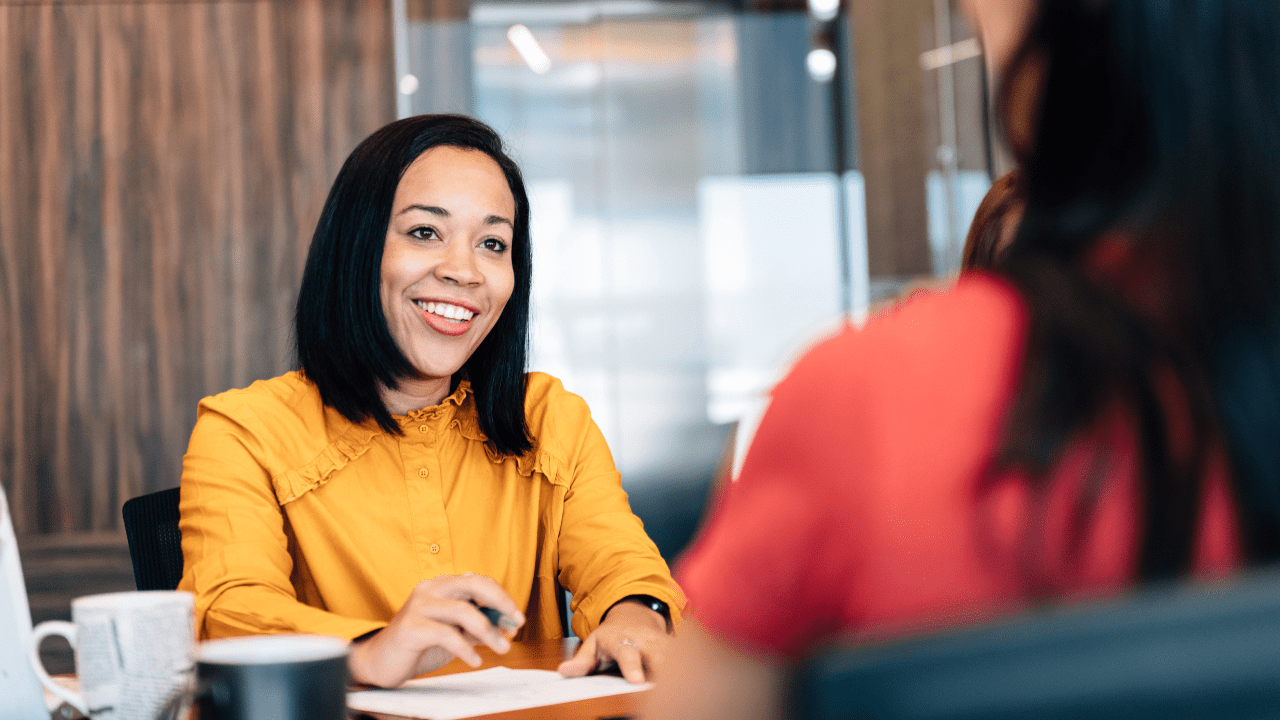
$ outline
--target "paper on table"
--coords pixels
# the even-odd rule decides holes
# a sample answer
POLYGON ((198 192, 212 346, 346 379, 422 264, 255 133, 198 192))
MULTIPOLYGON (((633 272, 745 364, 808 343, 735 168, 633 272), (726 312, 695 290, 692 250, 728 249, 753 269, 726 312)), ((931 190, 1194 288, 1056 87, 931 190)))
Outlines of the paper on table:
POLYGON ((645 690, 652 685, 634 685, 619 677, 601 675, 576 678, 564 678, 554 671, 540 670, 517 670, 501 666, 483 670, 414 680, 397 689, 356 691, 348 694, 348 706, 352 710, 427 718, 431 720, 453 720, 481 715, 543 706, 645 690))

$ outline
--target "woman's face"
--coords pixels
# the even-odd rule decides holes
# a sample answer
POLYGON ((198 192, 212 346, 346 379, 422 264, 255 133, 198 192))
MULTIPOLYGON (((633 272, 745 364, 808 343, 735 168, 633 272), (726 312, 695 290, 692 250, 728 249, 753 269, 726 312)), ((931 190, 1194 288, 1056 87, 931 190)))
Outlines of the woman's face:
POLYGON ((399 348, 417 371, 427 378, 447 378, 456 373, 493 328, 512 293, 515 281, 512 260, 515 213, 515 202, 503 172, 492 158, 480 151, 440 145, 423 153, 407 168, 396 190, 381 263, 380 295, 387 324, 399 348))

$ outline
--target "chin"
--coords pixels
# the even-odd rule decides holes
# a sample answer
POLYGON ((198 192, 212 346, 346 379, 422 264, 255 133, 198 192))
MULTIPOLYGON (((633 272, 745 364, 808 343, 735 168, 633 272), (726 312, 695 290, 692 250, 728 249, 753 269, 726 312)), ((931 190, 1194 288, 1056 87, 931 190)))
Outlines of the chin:
POLYGON ((420 362, 410 359, 412 365, 417 372, 420 379, 427 380, 431 380, 451 378, 460 371, 462 367, 462 362, 456 365, 450 364, 442 364, 438 362, 420 362))

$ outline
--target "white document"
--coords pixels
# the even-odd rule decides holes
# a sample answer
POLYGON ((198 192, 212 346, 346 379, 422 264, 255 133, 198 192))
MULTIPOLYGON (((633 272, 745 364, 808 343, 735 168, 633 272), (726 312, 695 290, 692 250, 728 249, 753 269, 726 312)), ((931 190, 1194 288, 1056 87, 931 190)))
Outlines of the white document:
POLYGON ((647 690, 652 684, 634 685, 619 677, 600 675, 577 678, 564 678, 554 671, 542 670, 517 670, 505 667, 496 667, 483 670, 412 680, 399 688, 356 691, 348 694, 348 707, 353 710, 443 720, 450 720, 647 690))

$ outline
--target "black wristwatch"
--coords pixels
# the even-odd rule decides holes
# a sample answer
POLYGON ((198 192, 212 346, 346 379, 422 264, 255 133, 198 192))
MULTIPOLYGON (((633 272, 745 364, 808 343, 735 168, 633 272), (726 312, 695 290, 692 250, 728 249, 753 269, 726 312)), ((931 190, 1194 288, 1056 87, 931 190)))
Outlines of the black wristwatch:
MULTIPOLYGON (((673 626, 670 609, 668 604, 650 595, 638 594, 627 596, 610 606, 609 611, 622 602, 633 601, 641 604, 659 614, 664 618, 668 633, 672 632, 673 626)), ((605 614, 607 617, 608 611, 605 614)))

